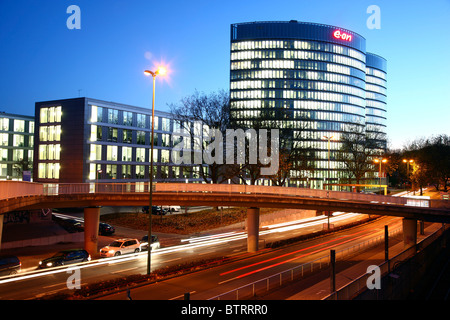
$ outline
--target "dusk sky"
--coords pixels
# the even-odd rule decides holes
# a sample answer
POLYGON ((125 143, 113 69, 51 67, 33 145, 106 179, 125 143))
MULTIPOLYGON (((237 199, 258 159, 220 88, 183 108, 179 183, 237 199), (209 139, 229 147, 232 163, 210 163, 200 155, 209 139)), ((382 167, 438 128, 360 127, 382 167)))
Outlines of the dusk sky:
POLYGON ((276 1, 258 0, 201 1, 95 0, 43 0, 35 1, 13 0, 0 0, 0 111, 17 114, 34 115, 34 102, 83 96, 151 108, 152 84, 151 77, 146 77, 143 71, 160 63, 166 64, 170 72, 166 78, 157 80, 156 97, 156 109, 168 112, 168 104, 175 103, 196 90, 206 93, 229 88, 230 28, 231 23, 259 21, 285 21, 294 20, 333 25, 352 30, 367 39, 367 51, 387 58, 388 84, 387 112, 388 138, 393 148, 401 148, 407 141, 439 134, 450 134, 450 0, 408 1, 328 1, 280 0, 276 1), (68 30, 65 22, 72 15, 66 12, 69 5, 77 5, 81 10, 81 29, 68 30), (366 22, 370 15, 366 11, 369 5, 377 5, 381 11, 381 29, 368 29, 366 22))

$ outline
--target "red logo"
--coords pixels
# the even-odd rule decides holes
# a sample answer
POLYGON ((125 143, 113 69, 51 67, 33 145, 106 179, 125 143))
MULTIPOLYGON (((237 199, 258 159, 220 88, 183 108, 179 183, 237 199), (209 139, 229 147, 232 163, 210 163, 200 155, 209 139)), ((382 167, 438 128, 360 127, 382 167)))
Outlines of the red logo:
POLYGON ((336 30, 335 32, 334 30, 333 36, 338 39, 341 39, 347 41, 351 41, 352 39, 352 35, 348 34, 345 33, 340 31, 341 30, 336 30))

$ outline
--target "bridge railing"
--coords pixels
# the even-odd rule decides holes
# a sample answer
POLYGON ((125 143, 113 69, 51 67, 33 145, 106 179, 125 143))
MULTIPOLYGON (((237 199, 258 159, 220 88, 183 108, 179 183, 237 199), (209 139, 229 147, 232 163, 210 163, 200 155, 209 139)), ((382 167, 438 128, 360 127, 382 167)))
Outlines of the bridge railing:
POLYGON ((0 201, 5 199, 18 197, 32 195, 39 195, 43 194, 43 185, 38 183, 27 182, 19 181, 0 181, 0 201))
MULTIPOLYGON (((153 192, 169 192, 182 193, 191 192, 214 193, 268 195, 282 195, 288 197, 303 197, 322 198, 338 200, 356 201, 389 204, 415 206, 426 207, 430 207, 430 199, 410 199, 406 197, 399 197, 340 191, 333 191, 291 187, 265 186, 226 184, 175 183, 154 183, 153 188, 153 192)), ((9 181, 0 182, 0 199, 4 199, 28 195, 52 195, 75 194, 87 194, 91 193, 112 194, 145 193, 149 193, 149 182, 113 183, 37 183, 9 181)))

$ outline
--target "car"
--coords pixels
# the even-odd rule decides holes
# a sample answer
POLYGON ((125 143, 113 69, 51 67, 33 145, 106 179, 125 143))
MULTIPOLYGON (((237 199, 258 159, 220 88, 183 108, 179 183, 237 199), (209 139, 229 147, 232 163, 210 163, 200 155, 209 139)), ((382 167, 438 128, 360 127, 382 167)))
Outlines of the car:
POLYGON ((72 233, 79 232, 83 232, 84 230, 84 223, 78 220, 72 219, 60 219, 59 222, 61 226, 69 232, 72 233))
POLYGON ((0 255, 0 276, 10 275, 17 274, 21 269, 21 262, 18 257, 17 257, 13 255, 0 255))
MULTIPOLYGON (((157 215, 165 215, 167 212, 167 210, 162 208, 159 206, 152 206, 152 214, 157 215)), ((142 207, 142 212, 148 214, 149 212, 149 206, 146 206, 142 207)))
POLYGON ((99 231, 100 235, 111 235, 115 233, 115 228, 107 223, 101 222, 99 224, 99 231))
MULTIPOLYGON (((160 247, 160 243, 157 235, 152 235, 152 250, 161 248, 160 247)), ((141 242, 141 250, 144 251, 148 250, 148 235, 146 235, 142 237, 141 242)))
POLYGON ((69 249, 67 250, 63 250, 58 252, 51 257, 43 260, 39 262, 38 268, 43 269, 41 268, 46 268, 60 266, 77 263, 89 261, 91 260, 91 257, 87 251, 83 249, 69 249))
POLYGON ((125 238, 123 239, 118 239, 114 241, 107 246, 101 248, 100 253, 100 257, 107 257, 118 256, 123 254, 132 253, 137 253, 141 251, 141 244, 137 239, 125 238))
POLYGON ((181 207, 176 205, 172 205, 170 206, 162 206, 162 208, 167 210, 169 212, 179 212, 181 211, 181 207))

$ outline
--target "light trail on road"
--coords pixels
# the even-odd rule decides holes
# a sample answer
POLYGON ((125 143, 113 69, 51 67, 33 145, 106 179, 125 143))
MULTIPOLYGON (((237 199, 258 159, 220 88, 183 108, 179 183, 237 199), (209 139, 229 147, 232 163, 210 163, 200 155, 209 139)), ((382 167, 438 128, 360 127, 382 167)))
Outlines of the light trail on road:
MULTIPOLYGON (((147 252, 140 252, 140 253, 116 257, 104 258, 76 264, 68 266, 55 267, 50 270, 37 270, 29 271, 13 276, 8 276, 0 277, 0 284, 8 283, 18 281, 60 273, 68 272, 74 268, 81 268, 79 269, 115 264, 122 262, 139 259, 143 259, 147 257, 147 252)), ((191 242, 180 245, 157 249, 152 251, 152 256, 162 255, 176 252, 217 245, 234 241, 246 239, 248 235, 244 232, 228 232, 225 233, 187 239, 182 242, 191 242)), ((266 226, 267 230, 261 230, 259 236, 277 232, 283 232, 322 224, 328 217, 323 216, 314 217, 285 223, 266 226)), ((351 213, 341 213, 335 212, 336 217, 330 217, 330 222, 333 222, 353 217, 359 214, 351 213)), ((67 219, 68 218, 83 222, 84 219, 58 213, 54 215, 67 219)))

